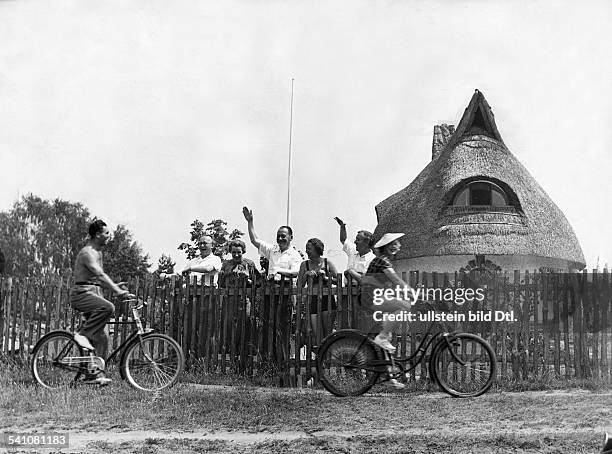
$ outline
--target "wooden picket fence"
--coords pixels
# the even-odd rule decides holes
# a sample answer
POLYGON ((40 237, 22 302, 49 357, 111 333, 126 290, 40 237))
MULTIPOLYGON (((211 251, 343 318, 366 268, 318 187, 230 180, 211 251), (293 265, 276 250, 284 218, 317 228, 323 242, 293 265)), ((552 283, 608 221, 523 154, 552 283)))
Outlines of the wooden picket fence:
MULTIPOLYGON (((310 300, 313 294, 319 295, 319 313, 322 295, 333 295, 336 299, 335 328, 371 328, 371 316, 358 308, 359 288, 338 275, 339 286, 328 284, 300 290, 286 279, 276 283, 260 280, 248 288, 244 280, 229 288, 216 288, 178 277, 163 281, 153 279, 130 283, 130 290, 149 303, 142 312, 146 325, 175 338, 183 347, 189 366, 208 373, 239 374, 250 377, 263 377, 280 385, 301 386, 316 373, 313 347, 322 341, 313 335, 310 316, 310 300), (285 309, 290 307, 288 318, 283 320, 285 309)), ((411 272, 402 276, 416 289, 432 289, 452 293, 453 299, 446 304, 453 314, 463 314, 464 320, 454 324, 454 328, 480 335, 490 342, 499 360, 498 378, 538 381, 547 378, 590 378, 608 381, 612 380, 612 286, 609 273, 549 273, 517 271, 513 273, 482 273, 460 274, 411 272), (477 289, 485 298, 461 303, 457 295, 467 295, 468 289, 477 289), (470 314, 490 314, 493 320, 470 320, 470 314), (512 320, 494 320, 496 315, 513 314, 512 320)), ((62 329, 73 331, 80 321, 80 315, 73 312, 69 304, 70 279, 65 277, 44 280, 12 278, 0 278, 0 353, 26 358, 38 339, 51 330, 62 329)), ((414 351, 428 323, 416 321, 402 324, 397 340, 400 355, 414 351)), ((112 346, 116 347, 130 332, 130 325, 110 325, 112 346)), ((128 320, 130 315, 128 305, 116 302, 115 321, 128 320)), ((428 375, 424 361, 411 375, 423 379, 428 375)))

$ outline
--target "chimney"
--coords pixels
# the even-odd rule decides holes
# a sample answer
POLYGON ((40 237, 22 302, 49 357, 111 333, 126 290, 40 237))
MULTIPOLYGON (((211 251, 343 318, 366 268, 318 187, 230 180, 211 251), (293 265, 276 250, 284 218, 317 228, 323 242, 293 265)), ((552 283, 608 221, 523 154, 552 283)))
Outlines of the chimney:
POLYGON ((434 128, 432 146, 432 161, 436 159, 444 149, 455 131, 454 125, 440 124, 442 125, 435 125, 434 128))

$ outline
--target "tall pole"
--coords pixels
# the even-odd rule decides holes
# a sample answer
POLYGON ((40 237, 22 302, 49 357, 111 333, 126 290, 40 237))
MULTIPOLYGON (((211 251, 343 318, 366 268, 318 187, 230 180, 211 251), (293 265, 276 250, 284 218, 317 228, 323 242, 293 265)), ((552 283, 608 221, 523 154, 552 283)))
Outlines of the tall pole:
POLYGON ((290 225, 290 213, 291 191, 291 173, 292 151, 293 120, 293 108, 294 86, 294 80, 292 77, 291 82, 291 92, 290 115, 289 142, 288 174, 287 187, 287 204, 286 225, 290 225))

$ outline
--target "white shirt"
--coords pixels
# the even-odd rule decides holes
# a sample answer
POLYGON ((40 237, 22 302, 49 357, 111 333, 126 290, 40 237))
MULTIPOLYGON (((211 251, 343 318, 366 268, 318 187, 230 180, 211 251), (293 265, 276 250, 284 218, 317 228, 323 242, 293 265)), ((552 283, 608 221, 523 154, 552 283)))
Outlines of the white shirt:
POLYGON ((197 257, 189 261, 185 268, 185 269, 196 266, 205 266, 212 267, 212 272, 204 273, 192 271, 191 274, 195 276, 198 284, 201 283, 205 285, 210 285, 212 278, 212 285, 217 286, 218 274, 221 269, 222 263, 220 257, 211 253, 207 256, 203 258, 201 257, 197 257))
POLYGON ((292 271, 299 272, 300 265, 303 260, 298 251, 292 246, 291 246, 284 251, 281 251, 278 245, 272 245, 263 241, 260 241, 260 245, 258 251, 260 255, 268 259, 269 263, 268 272, 268 276, 275 276, 279 269, 291 270, 292 271))
POLYGON ((343 244, 343 251, 347 254, 348 260, 347 269, 351 269, 361 274, 365 274, 370 263, 375 257, 374 253, 371 250, 363 256, 359 254, 353 241, 346 239, 343 244))

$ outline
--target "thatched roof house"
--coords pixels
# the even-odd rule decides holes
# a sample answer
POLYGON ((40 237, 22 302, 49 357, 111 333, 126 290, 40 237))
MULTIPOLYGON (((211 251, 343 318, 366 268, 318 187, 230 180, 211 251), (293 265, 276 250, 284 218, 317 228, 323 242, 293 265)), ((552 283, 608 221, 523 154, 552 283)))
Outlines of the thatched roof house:
POLYGON ((492 265, 507 269, 582 269, 585 264, 584 256, 575 234, 562 212, 505 145, 496 126, 492 112, 482 93, 476 90, 456 129, 451 125, 434 126, 432 160, 410 185, 376 205, 378 223, 374 236, 379 237, 386 232, 405 232, 398 258, 397 267, 402 270, 429 270, 452 271, 464 268, 476 258, 481 265, 485 259, 492 265))

